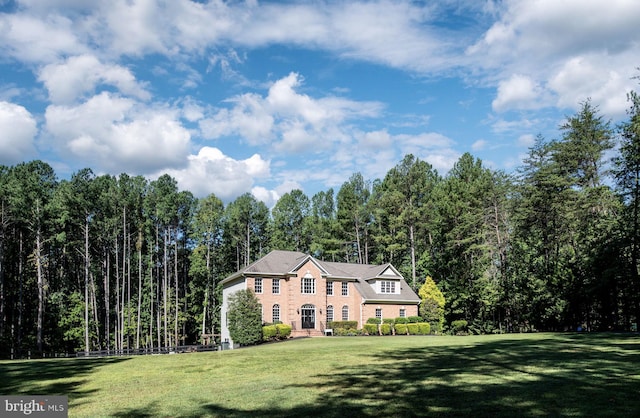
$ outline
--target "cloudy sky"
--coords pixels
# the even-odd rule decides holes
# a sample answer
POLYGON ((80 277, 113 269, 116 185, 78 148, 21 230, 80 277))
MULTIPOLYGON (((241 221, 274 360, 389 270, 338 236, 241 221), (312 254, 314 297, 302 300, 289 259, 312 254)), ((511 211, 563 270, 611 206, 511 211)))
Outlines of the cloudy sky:
POLYGON ((62 179, 87 166, 97 174, 141 174, 153 179, 166 172, 177 178, 180 186, 201 197, 213 192, 227 202, 247 191, 269 204, 288 191, 300 187, 307 195, 341 185, 355 171, 369 179, 380 178, 408 152, 427 161, 444 175, 464 152, 470 152, 492 168, 514 171, 538 132, 551 139, 559 136, 558 126, 588 97, 613 124, 625 118, 627 91, 640 89, 634 77, 640 74, 640 2, 636 0, 516 0, 360 1, 287 2, 162 0, 0 0, 0 164, 9 165, 38 158, 50 163, 62 179))

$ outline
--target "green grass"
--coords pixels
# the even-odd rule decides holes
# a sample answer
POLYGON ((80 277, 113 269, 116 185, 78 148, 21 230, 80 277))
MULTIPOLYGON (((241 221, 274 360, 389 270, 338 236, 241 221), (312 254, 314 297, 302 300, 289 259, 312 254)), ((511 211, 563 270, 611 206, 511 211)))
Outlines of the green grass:
POLYGON ((0 362, 0 393, 4 395, 30 394, 69 395, 70 416, 154 417, 158 416, 281 417, 315 416, 326 417, 381 416, 388 417, 431 416, 471 417, 566 416, 585 417, 602 416, 623 417, 640 416, 640 336, 620 334, 522 334, 511 335, 459 337, 338 337, 302 339, 230 351, 126 358, 52 360, 0 362))

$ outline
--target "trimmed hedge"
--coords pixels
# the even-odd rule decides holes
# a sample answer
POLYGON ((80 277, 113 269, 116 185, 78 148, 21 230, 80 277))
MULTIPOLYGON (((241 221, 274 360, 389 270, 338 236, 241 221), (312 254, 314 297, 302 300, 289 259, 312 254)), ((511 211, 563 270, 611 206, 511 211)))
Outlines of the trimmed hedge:
POLYGON ((391 335, 391 325, 386 323, 382 323, 384 324, 380 325, 380 330, 382 335, 391 335))
POLYGON ((407 335, 408 333, 408 331, 407 324, 400 323, 396 323, 395 326, 394 325, 396 335, 407 335))
POLYGON ((286 339, 290 337, 292 330, 292 326, 286 324, 278 323, 275 326, 277 331, 277 335, 278 339, 286 339))
POLYGON ((431 325, 429 323, 423 322, 422 323, 418 323, 419 333, 423 335, 427 335, 430 334, 431 329, 431 325))
POLYGON ((378 325, 376 324, 366 323, 363 327, 364 332, 369 335, 378 335, 378 325))
POLYGON ((263 341, 283 340, 288 338, 291 334, 292 330, 292 326, 280 323, 275 324, 262 326, 263 341))
POLYGON ((392 318, 383 318, 383 324, 387 324, 392 325, 394 324, 394 319, 392 318))
POLYGON ((407 324, 409 322, 407 317, 396 317, 394 321, 395 324, 407 324))
POLYGON ((366 322, 366 324, 381 324, 381 319, 379 318, 368 318, 366 322))
POLYGON ((339 329, 356 330, 357 328, 357 321, 332 321, 328 323, 327 328, 335 329, 339 329))
POLYGON ((407 323, 407 328, 410 335, 418 335, 419 333, 419 327, 417 323, 409 323, 408 325, 407 323))
POLYGON ((422 322, 422 318, 419 316, 409 316, 408 319, 408 323, 417 323, 422 322))

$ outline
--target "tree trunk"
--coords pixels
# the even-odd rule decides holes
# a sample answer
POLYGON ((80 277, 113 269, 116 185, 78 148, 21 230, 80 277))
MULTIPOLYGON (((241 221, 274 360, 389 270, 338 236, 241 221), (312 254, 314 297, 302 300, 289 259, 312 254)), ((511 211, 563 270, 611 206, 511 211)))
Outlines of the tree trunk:
POLYGON ((89 219, 88 215, 85 215, 84 233, 85 243, 84 247, 85 252, 84 261, 84 274, 85 296, 85 310, 84 314, 85 328, 85 353, 88 353, 90 350, 89 335, 89 219))
POLYGON ((139 229, 138 235, 138 239, 136 243, 138 255, 138 293, 137 310, 136 333, 136 341, 135 345, 136 349, 140 348, 141 314, 142 290, 142 233, 139 229))

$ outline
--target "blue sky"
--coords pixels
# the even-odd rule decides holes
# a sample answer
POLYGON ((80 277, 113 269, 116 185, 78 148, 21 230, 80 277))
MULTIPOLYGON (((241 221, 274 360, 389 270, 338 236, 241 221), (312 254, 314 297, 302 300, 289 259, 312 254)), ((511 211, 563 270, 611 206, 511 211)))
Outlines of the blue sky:
POLYGON ((640 2, 633 0, 526 0, 482 1, 478 0, 310 2, 101 0, 0 0, 0 164, 10 165, 33 159, 46 160, 63 179, 87 166, 97 174, 141 174, 153 179, 166 172, 178 179, 179 186, 201 197, 213 192, 227 202, 248 191, 271 206, 284 193, 298 187, 310 196, 321 190, 336 189, 356 171, 371 179, 380 178, 410 152, 445 174, 463 153, 470 152, 490 167, 510 172, 518 167, 537 133, 553 139, 559 136, 558 126, 588 97, 613 124, 625 118, 627 91, 637 90, 640 61, 640 2))

